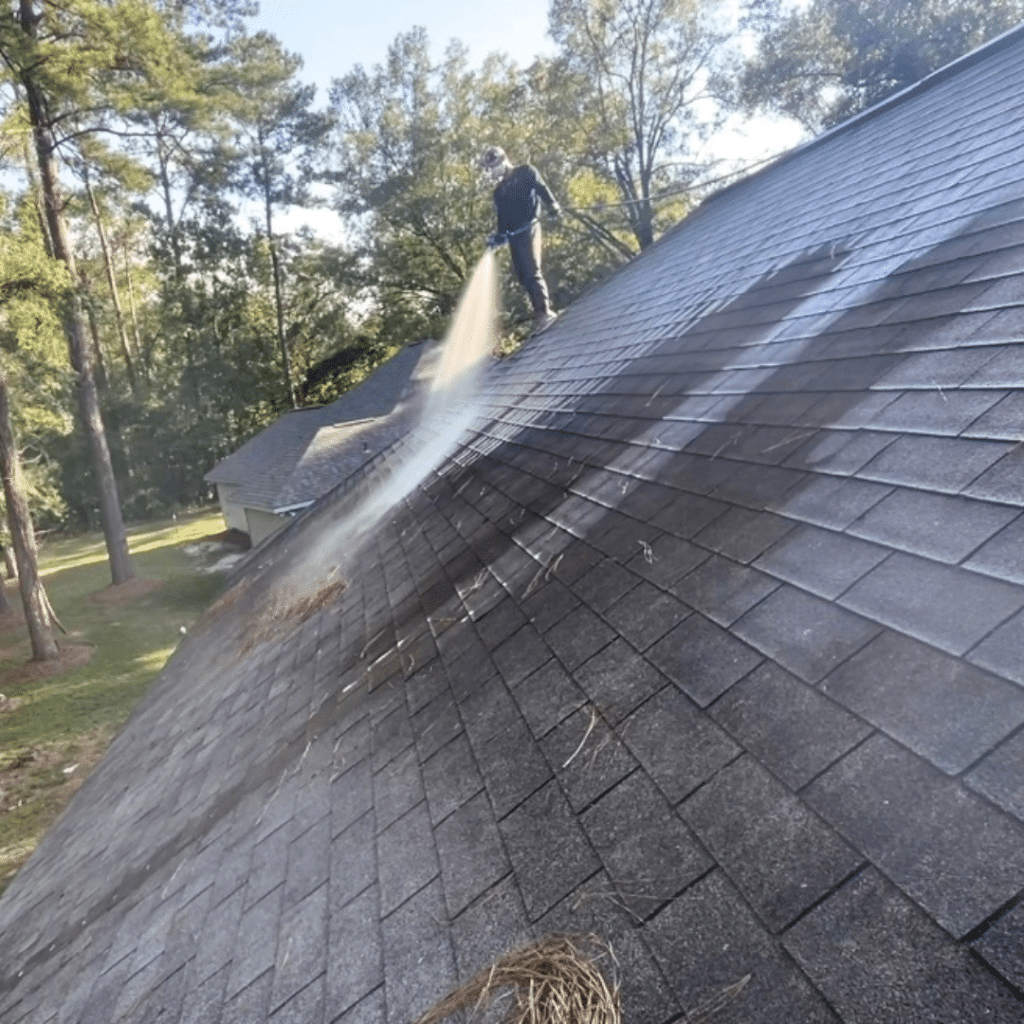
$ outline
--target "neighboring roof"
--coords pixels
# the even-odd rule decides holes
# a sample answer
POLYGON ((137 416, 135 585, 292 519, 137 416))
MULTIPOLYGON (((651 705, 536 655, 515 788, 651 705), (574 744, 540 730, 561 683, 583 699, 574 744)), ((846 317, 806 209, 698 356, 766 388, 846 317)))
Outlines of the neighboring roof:
POLYGON ((0 1017, 11 1024, 63 1021, 406 1022, 505 948, 550 931, 599 931, 615 948, 627 1021, 669 1024, 729 996, 719 1018, 733 1022, 1020 1022, 1024 1008, 1024 206, 1024 35, 1017 34, 908 97, 722 194, 490 372, 479 415, 449 451, 415 433, 272 540, 178 650, 102 762, 0 901, 0 1017), (355 499, 399 494, 372 526, 355 499))
POLYGON ((426 356, 436 347, 423 341, 401 350, 362 382, 329 405, 290 410, 210 470, 204 477, 208 482, 238 486, 232 500, 247 507, 272 512, 306 506, 330 490, 340 480, 402 435, 408 424, 398 413, 399 407, 417 394, 426 356))

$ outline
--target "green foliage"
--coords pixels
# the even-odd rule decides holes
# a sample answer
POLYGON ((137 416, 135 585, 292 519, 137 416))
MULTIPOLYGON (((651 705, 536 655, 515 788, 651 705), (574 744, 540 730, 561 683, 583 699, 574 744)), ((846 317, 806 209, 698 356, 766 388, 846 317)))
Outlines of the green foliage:
POLYGON ((387 61, 368 72, 359 66, 331 87, 331 107, 337 126, 334 171, 327 176, 337 187, 336 206, 358 223, 366 264, 365 285, 387 316, 395 312, 410 319, 409 341, 422 331, 434 334, 453 309, 470 267, 481 252, 490 210, 476 183, 473 162, 484 125, 479 106, 484 95, 476 75, 468 70, 465 52, 457 47, 450 50, 440 68, 431 64, 425 32, 416 30, 398 37, 390 48, 387 61))
POLYGON ((1023 0, 814 0, 807 6, 780 19, 762 39, 757 53, 742 75, 738 96, 748 109, 763 109, 786 114, 815 132, 831 127, 910 85, 972 49, 1024 20, 1023 0))
POLYGON ((14 399, 16 432, 21 440, 25 488, 38 520, 61 518, 65 512, 55 483, 57 474, 46 440, 68 433, 72 425, 68 410, 71 381, 59 311, 68 299, 69 283, 65 267, 47 255, 30 207, 24 204, 3 222, 0 232, 0 355, 14 399))
POLYGON ((570 146, 589 170, 613 186, 635 246, 646 248, 667 224, 656 221, 658 195, 681 190, 693 182, 702 169, 700 148, 717 126, 720 116, 712 89, 714 71, 724 63, 739 25, 726 17, 728 5, 720 0, 553 0, 550 13, 551 35, 560 46, 559 60, 575 116, 564 116, 570 146))

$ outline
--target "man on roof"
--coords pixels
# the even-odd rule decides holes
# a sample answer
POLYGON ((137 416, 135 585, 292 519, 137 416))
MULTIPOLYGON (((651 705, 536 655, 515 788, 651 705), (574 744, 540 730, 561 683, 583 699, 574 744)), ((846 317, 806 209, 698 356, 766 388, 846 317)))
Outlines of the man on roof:
POLYGON ((552 217, 560 217, 560 208, 538 171, 529 164, 513 166, 500 146, 488 146, 481 155, 479 165, 487 181, 494 186, 493 195, 497 220, 497 231, 487 239, 492 249, 508 242, 514 272, 531 301, 534 313, 534 334, 542 331, 552 323, 557 315, 551 306, 548 290, 541 268, 542 234, 539 219, 541 201, 552 217))

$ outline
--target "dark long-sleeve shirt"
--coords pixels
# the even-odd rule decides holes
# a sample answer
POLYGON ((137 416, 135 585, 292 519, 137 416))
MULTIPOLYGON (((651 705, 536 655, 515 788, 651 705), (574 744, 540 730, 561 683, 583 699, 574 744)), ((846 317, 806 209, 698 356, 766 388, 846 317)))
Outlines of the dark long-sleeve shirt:
POLYGON ((558 205, 539 173, 530 165, 520 165, 512 170, 496 187, 493 194, 497 218, 498 232, 505 234, 519 231, 538 217, 540 201, 552 212, 557 211, 558 205))

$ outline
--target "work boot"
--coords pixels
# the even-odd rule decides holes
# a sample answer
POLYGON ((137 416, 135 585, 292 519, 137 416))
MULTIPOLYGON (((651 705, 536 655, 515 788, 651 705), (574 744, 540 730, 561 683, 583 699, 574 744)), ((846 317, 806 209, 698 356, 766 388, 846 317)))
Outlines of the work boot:
POLYGON ((531 333, 535 335, 541 333, 551 325, 557 318, 557 313, 551 310, 535 315, 533 329, 531 333))

